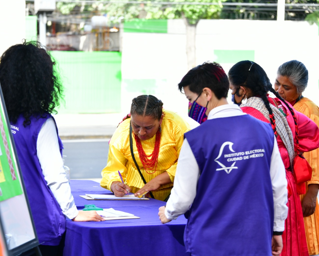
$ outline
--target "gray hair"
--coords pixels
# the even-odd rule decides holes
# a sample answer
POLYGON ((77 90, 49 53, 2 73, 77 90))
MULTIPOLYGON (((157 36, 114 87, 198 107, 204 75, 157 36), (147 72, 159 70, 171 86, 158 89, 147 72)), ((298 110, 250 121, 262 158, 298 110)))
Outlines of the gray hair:
POLYGON ((292 84, 296 86, 297 92, 301 94, 305 89, 307 87, 308 79, 308 71, 304 64, 299 61, 295 60, 291 60, 282 64, 278 69, 277 74, 279 75, 288 77, 292 84))

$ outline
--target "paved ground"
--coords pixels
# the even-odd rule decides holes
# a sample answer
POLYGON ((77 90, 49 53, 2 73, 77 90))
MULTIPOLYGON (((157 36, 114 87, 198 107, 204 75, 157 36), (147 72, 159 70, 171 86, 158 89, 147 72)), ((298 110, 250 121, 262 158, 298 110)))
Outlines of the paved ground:
POLYGON ((61 139, 107 139, 111 137, 115 130, 118 124, 123 118, 126 115, 117 113, 110 114, 60 114, 53 116, 55 117, 61 139))
POLYGON ((70 173, 71 179, 101 179, 101 173, 102 169, 106 166, 108 154, 108 141, 110 141, 106 139, 90 140, 85 139, 81 140, 63 140, 64 150, 63 149, 64 161, 65 165, 70 168, 70 173))

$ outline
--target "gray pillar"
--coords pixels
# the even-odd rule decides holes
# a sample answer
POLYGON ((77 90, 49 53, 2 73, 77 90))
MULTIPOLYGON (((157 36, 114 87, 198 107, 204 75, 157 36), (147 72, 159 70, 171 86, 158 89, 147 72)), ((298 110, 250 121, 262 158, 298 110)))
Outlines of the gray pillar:
POLYGON ((277 5, 277 21, 284 21, 285 19, 285 0, 278 0, 277 5))
POLYGON ((39 40, 42 45, 42 46, 46 47, 46 24, 47 20, 46 13, 42 13, 40 14, 39 15, 39 40))

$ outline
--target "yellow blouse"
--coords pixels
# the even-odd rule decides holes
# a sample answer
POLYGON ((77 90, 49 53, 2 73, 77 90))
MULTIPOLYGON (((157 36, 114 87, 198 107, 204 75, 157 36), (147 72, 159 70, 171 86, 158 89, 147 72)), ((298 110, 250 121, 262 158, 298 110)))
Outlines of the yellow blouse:
MULTIPOLYGON (((170 193, 174 180, 178 158, 184 138, 184 133, 189 130, 189 125, 179 116, 175 113, 165 110, 163 120, 161 126, 161 134, 160 147, 157 168, 153 175, 146 172, 139 158, 136 142, 134 136, 132 136, 133 142, 133 152, 138 165, 147 183, 148 182, 163 172, 167 172, 171 180, 171 183, 161 186, 159 190, 152 192, 155 198, 159 200, 164 200, 170 193)), ((118 170, 120 171, 124 181, 130 187, 132 192, 134 193, 144 186, 144 184, 138 172, 130 152, 130 139, 129 135, 130 125, 130 118, 122 122, 114 133, 110 142, 107 165, 102 171, 102 179, 100 185, 110 191, 112 182, 121 180, 118 174, 118 170)), ((150 154, 153 152, 155 144, 155 135, 150 140, 141 141, 143 148, 146 154, 150 154)))
MULTIPOLYGON (((309 99, 304 97, 294 105, 294 108, 298 111, 302 113, 312 120, 312 121, 316 123, 319 128, 319 110, 317 106, 310 100, 309 99)), ((312 168, 312 179, 308 182, 308 186, 310 184, 319 184, 319 168, 318 164, 319 156, 319 149, 315 149, 315 150, 309 152, 305 152, 303 155, 307 160, 309 164, 312 168)))
MULTIPOLYGON (((316 208, 314 214, 304 218, 304 223, 307 241, 308 250, 310 255, 314 255, 319 253, 319 210, 318 199, 316 203, 316 208)), ((309 99, 304 97, 294 105, 294 108, 305 115, 317 124, 319 128, 319 110, 317 106, 309 99)), ((314 184, 319 184, 319 168, 318 164, 319 158, 319 148, 309 152, 305 152, 303 155, 308 162, 312 168, 312 179, 306 183, 307 185, 314 184)), ((303 199, 304 195, 301 195, 301 200, 303 199)))

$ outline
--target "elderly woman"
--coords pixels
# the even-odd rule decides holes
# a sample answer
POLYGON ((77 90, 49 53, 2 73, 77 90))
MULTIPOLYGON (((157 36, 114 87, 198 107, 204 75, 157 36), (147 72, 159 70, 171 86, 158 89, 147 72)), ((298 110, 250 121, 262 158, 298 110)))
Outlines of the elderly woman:
MULTIPOLYGON (((282 64, 278 69, 277 76, 274 87, 280 96, 293 105, 294 108, 305 115, 313 121, 319 126, 319 111, 317 106, 312 101, 307 98, 302 96, 303 91, 306 89, 308 80, 308 71, 304 65, 304 64, 296 60, 292 60, 282 64)), ((306 234, 309 253, 311 255, 319 254, 319 212, 317 196, 319 187, 319 149, 316 149, 310 152, 305 152, 304 156, 312 168, 312 178, 307 184, 307 190, 306 194, 301 196, 301 200, 306 234)))
POLYGON ((163 200, 167 199, 173 186, 178 157, 183 143, 184 133, 189 130, 189 126, 181 117, 174 113, 163 109, 163 103, 155 97, 151 95, 142 95, 133 99, 131 107, 130 116, 121 123, 115 132, 110 142, 107 165, 102 171, 102 177, 101 186, 113 192, 116 196, 121 197, 130 191, 139 196, 146 194, 159 200, 163 200), (122 183, 118 172, 119 170, 126 184, 122 183))
POLYGON ((315 123, 302 114, 296 111, 273 89, 268 77, 264 70, 256 63, 249 61, 241 61, 236 64, 230 69, 229 74, 230 86, 234 94, 238 93, 240 97, 244 97, 246 101, 241 107, 243 111, 265 122, 270 123, 276 136, 281 156, 286 169, 286 176, 288 183, 288 216, 285 225, 285 230, 283 234, 283 239, 284 243, 282 256, 293 256, 308 255, 308 253, 301 206, 297 190, 301 186, 297 183, 293 173, 301 170, 294 169, 292 164, 295 157, 294 149, 297 144, 295 132, 298 127, 299 133, 299 139, 298 148, 303 152, 314 150, 319 147, 319 130, 315 123), (272 98, 266 97, 269 91, 273 92, 278 98, 272 98))

